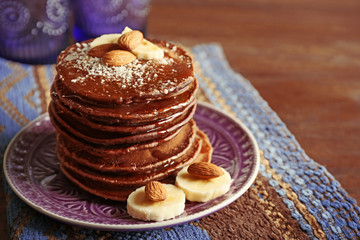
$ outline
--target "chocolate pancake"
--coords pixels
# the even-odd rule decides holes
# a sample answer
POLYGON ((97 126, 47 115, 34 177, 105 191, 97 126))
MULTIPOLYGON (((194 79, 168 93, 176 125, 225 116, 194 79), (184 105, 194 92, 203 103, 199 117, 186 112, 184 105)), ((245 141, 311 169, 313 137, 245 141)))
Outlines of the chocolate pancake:
POLYGON ((129 104, 135 102, 141 102, 152 101, 158 99, 164 99, 179 94, 183 88, 195 81, 192 59, 183 49, 165 41, 150 40, 155 44, 164 50, 164 58, 147 60, 145 59, 137 59, 133 62, 124 66, 114 67, 110 67, 102 63, 101 58, 91 57, 87 54, 90 48, 89 41, 75 44, 70 46, 58 56, 56 69, 61 82, 63 82, 63 92, 72 94, 82 101, 97 105, 110 105, 129 104))
POLYGON ((168 181, 180 169, 194 161, 210 161, 212 150, 208 137, 197 128, 193 117, 196 107, 196 95, 200 86, 194 76, 194 70, 191 57, 181 48, 163 41, 150 40, 164 51, 164 57, 160 59, 137 59, 128 64, 117 66, 110 66, 104 63, 101 58, 88 55, 92 39, 70 46, 59 55, 56 66, 57 74, 51 87, 51 102, 49 106, 49 117, 58 133, 56 150, 61 169, 70 180, 85 190, 98 196, 108 199, 124 201, 130 192, 152 180, 168 181))
POLYGON ((129 173, 121 171, 119 172, 106 172, 106 173, 86 168, 78 164, 72 160, 72 158, 66 155, 61 155, 61 152, 58 152, 58 157, 62 167, 67 170, 68 173, 72 175, 73 178, 86 179, 86 181, 93 182, 103 187, 136 186, 140 186, 149 181, 155 180, 159 180, 163 179, 184 165, 191 162, 195 160, 195 157, 199 154, 201 147, 201 139, 197 137, 187 152, 184 154, 168 163, 164 163, 163 166, 159 167, 149 168, 145 175, 142 171, 138 172, 136 171, 129 173))
MULTIPOLYGON (((77 148, 82 149, 93 155, 101 157, 110 157, 113 155, 130 153, 131 152, 156 147, 167 142, 171 140, 179 133, 181 129, 177 130, 175 133, 170 135, 165 138, 158 139, 137 143, 130 144, 126 143, 118 145, 101 145, 83 141, 83 140, 76 138, 76 137, 60 128, 57 128, 58 135, 66 139, 66 143, 67 142, 77 148)), ((55 125, 58 126, 60 125, 55 125)))
MULTIPOLYGON (((115 172, 132 173, 134 172, 139 173, 147 171, 150 171, 155 168, 160 168, 183 155, 188 151, 196 136, 196 126, 193 120, 192 120, 171 140, 159 145, 156 147, 144 149, 127 153, 110 155, 110 154, 98 156, 94 155, 83 149, 79 148, 75 145, 66 141, 61 134, 58 138, 58 150, 62 155, 71 157, 73 161, 86 168, 87 168, 102 172, 115 172)), ((103 149, 104 153, 107 150, 103 149)))
POLYGON ((200 152, 195 161, 198 162, 211 162, 212 155, 213 151, 213 148, 208 137, 203 131, 199 130, 197 132, 197 136, 202 139, 202 146, 200 152))
MULTIPOLYGON (((72 161, 62 160, 61 168, 64 173, 70 180, 83 189, 95 195, 108 199, 121 201, 125 201, 128 195, 137 188, 146 184, 147 182, 155 180, 165 182, 173 182, 173 177, 179 170, 195 161, 201 161, 208 158, 199 155, 202 150, 204 155, 205 153, 203 146, 205 142, 205 149, 207 149, 209 142, 203 139, 204 135, 198 132, 193 148, 180 158, 172 165, 165 168, 169 171, 160 173, 150 174, 143 174, 117 175, 113 175, 109 176, 109 174, 104 175, 98 172, 86 170, 83 167, 77 166, 72 161)), ((209 158, 212 154, 208 154, 209 158)), ((58 157, 62 159, 64 158, 58 157)))
POLYGON ((176 118, 173 118, 171 122, 166 122, 166 124, 161 124, 161 126, 155 127, 156 123, 150 121, 150 125, 154 128, 146 127, 145 123, 141 126, 141 129, 150 129, 141 133, 137 128, 139 126, 126 126, 118 125, 118 129, 115 125, 110 126, 113 131, 104 131, 98 128, 93 128, 88 124, 83 124, 73 117, 73 114, 68 114, 68 112, 60 111, 56 111, 55 106, 52 102, 49 107, 49 111, 53 122, 56 128, 61 128, 75 136, 86 141, 106 145, 112 144, 113 145, 127 143, 137 143, 166 137, 174 133, 192 119, 195 109, 195 104, 192 104, 188 110, 176 118), (131 132, 122 132, 123 129, 129 130, 131 132), (135 131, 135 134, 131 133, 135 131))
POLYGON ((161 139, 169 136, 175 133, 191 119, 194 113, 195 108, 190 109, 190 112, 184 114, 182 117, 166 128, 155 128, 146 132, 142 133, 134 134, 126 134, 118 132, 108 132, 90 128, 86 125, 78 124, 77 125, 69 119, 71 121, 66 121, 58 115, 64 115, 59 112, 54 111, 53 106, 54 105, 50 105, 49 112, 51 112, 51 117, 54 124, 57 129, 62 128, 66 131, 79 138, 85 141, 94 143, 98 144, 109 145, 109 144, 113 145, 134 143, 138 143, 151 140, 161 139), (70 126, 69 124, 73 124, 70 126))
POLYGON ((154 121, 166 118, 178 112, 183 112, 188 105, 194 101, 199 87, 197 81, 195 81, 189 86, 188 90, 174 97, 168 98, 162 100, 139 102, 129 104, 113 105, 115 104, 103 105, 96 105, 81 101, 82 100, 72 93, 66 93, 64 89, 62 89, 63 83, 56 78, 51 89, 52 91, 51 96, 53 101, 57 104, 62 104, 73 111, 81 115, 88 115, 92 120, 109 123, 134 123, 146 121, 154 121))
MULTIPOLYGON (((79 130, 84 127, 92 129, 92 131, 99 131, 131 135, 149 132, 152 131, 165 129, 182 121, 188 118, 193 116, 196 106, 196 101, 194 101, 185 108, 183 112, 179 112, 174 114, 167 118, 162 119, 157 121, 134 123, 134 122, 127 124, 123 121, 121 124, 117 123, 109 124, 102 122, 97 122, 90 119, 85 115, 81 115, 69 109, 61 104, 55 104, 52 102, 49 107, 49 111, 59 116, 60 117, 71 126, 79 130)), ((99 133, 95 133, 97 137, 99 133)), ((86 128, 85 131, 89 131, 86 128)))

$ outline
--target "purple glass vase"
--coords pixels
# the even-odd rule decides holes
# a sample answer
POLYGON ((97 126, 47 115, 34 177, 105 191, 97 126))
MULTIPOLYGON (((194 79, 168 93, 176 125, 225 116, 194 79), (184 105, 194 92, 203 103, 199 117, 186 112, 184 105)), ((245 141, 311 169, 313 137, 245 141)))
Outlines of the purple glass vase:
POLYGON ((68 34, 69 25, 68 21, 69 11, 69 4, 68 0, 0 0, 0 56, 12 60, 27 63, 35 64, 54 63, 59 52, 67 46, 69 37, 68 34))
POLYGON ((103 34, 116 33, 121 33, 123 29, 127 26, 135 30, 140 30, 145 34, 147 17, 150 9, 150 0, 72 0, 73 8, 74 22, 73 31, 73 35, 76 41, 80 41, 96 37, 103 34))

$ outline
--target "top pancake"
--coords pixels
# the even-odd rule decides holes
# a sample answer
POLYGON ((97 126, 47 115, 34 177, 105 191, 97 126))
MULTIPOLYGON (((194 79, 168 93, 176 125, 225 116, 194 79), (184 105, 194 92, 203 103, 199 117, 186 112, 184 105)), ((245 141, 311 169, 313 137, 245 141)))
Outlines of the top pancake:
POLYGON ((194 81, 194 71, 191 57, 181 48, 164 41, 154 40, 150 40, 155 44, 164 50, 164 58, 147 60, 141 59, 137 59, 133 62, 129 64, 121 66, 108 66, 102 62, 101 58, 93 57, 87 55, 90 48, 90 40, 70 46, 59 55, 56 67, 58 75, 56 81, 61 81, 63 86, 67 87, 63 92, 71 97, 76 96, 80 101, 98 105, 108 105, 129 104, 135 102, 144 102, 173 97, 179 94, 188 87, 190 83, 194 81))

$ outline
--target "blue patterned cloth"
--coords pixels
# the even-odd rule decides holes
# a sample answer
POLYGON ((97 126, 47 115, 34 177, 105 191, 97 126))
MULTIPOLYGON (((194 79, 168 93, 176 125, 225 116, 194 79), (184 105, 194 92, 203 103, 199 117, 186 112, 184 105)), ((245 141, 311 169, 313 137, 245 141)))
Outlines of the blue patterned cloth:
MULTIPOLYGON (((232 114, 242 121, 253 133, 267 161, 261 161, 260 175, 280 198, 289 213, 289 218, 295 220, 309 239, 360 239, 360 209, 354 199, 349 196, 339 183, 325 168, 308 157, 296 140, 276 114, 261 97, 251 84, 243 77, 231 69, 225 58, 221 47, 215 44, 194 46, 191 50, 198 66, 196 74, 199 81, 203 96, 206 100, 232 114)), ((7 217, 12 239, 72 239, 77 238, 94 239, 210 239, 215 237, 210 229, 205 227, 199 221, 169 228, 143 232, 105 232, 89 229, 83 229, 58 222, 30 208, 14 195, 9 186, 5 183, 5 194, 7 201, 7 217)), ((2 156, 6 147, 12 138, 18 131, 41 113, 46 112, 49 101, 48 90, 54 75, 54 69, 53 65, 33 66, 15 63, 0 59, 0 149, 2 156)))

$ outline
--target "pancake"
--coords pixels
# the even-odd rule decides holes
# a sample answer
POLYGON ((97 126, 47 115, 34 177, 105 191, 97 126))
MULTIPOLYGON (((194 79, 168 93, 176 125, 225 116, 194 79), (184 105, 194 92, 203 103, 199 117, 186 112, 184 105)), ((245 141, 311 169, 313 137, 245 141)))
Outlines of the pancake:
MULTIPOLYGON (((193 143, 196 136, 196 126, 194 121, 192 120, 171 140, 152 148, 150 148, 119 154, 103 154, 100 156, 93 155, 87 151, 66 141, 61 134, 58 138, 58 147, 60 152, 64 155, 72 157, 74 162, 76 162, 86 168, 87 168, 102 172, 122 172, 127 173, 138 172, 144 172, 152 168, 158 168, 185 154, 193 143)), ((103 153, 106 151, 104 148, 103 153)))
POLYGON ((191 85, 188 90, 183 93, 173 97, 162 100, 139 102, 131 104, 127 104, 115 105, 111 104, 107 105, 95 105, 84 102, 73 93, 64 93, 64 89, 62 89, 63 83, 62 83, 56 79, 51 89, 52 90, 51 95, 53 101, 58 104, 62 104, 73 111, 81 115, 89 115, 92 120, 110 123, 122 122, 130 122, 134 123, 144 121, 154 121, 168 117, 177 112, 182 112, 188 105, 194 101, 199 87, 197 81, 194 81, 191 85))
POLYGON ((169 163, 165 163, 160 169, 156 168, 149 168, 145 175, 142 171, 139 172, 135 171, 130 173, 126 172, 107 172, 105 173, 98 171, 85 168, 74 161, 72 161, 72 158, 66 155, 61 155, 61 152, 59 152, 58 157, 60 161, 62 167, 74 178, 85 179, 90 185, 90 182, 96 183, 103 187, 136 186, 142 185, 147 182, 154 180, 159 180, 163 179, 184 165, 191 162, 195 160, 200 151, 201 147, 201 142, 200 138, 196 138, 189 150, 182 155, 178 158, 173 160, 169 163))
POLYGON ((198 162, 211 162, 213 150, 213 148, 210 141, 208 137, 203 131, 199 130, 197 132, 197 136, 202 139, 202 146, 198 156, 197 157, 195 161, 198 162))
POLYGON ((164 50, 164 58, 147 60, 145 59, 136 59, 133 63, 118 67, 111 67, 107 66, 101 62, 101 58, 91 57, 87 54, 89 50, 91 40, 80 43, 74 44, 70 46, 58 56, 56 68, 59 77, 63 84, 63 92, 73 94, 83 102, 87 102, 91 104, 113 105, 128 104, 135 102, 140 102, 153 101, 157 99, 164 99, 179 94, 183 88, 195 81, 194 70, 191 57, 181 48, 164 41, 150 40, 155 44, 164 50))
POLYGON ((124 134, 136 134, 143 133, 160 129, 165 129, 189 117, 193 116, 195 109, 196 101, 194 101, 185 108, 183 112, 179 112, 168 117, 157 121, 152 121, 136 123, 133 122, 128 124, 124 122, 120 123, 110 123, 100 122, 94 121, 88 118, 87 115, 80 115, 61 104, 50 103, 49 110, 54 114, 58 115, 66 122, 74 128, 79 129, 85 126, 94 130, 124 134))
POLYGON ((168 141, 170 141, 179 133, 181 129, 177 130, 175 133, 170 135, 165 138, 158 139, 137 143, 130 144, 126 143, 118 145, 112 145, 114 144, 106 145, 101 145, 83 141, 83 140, 76 138, 76 137, 60 128, 56 130, 58 131, 58 136, 65 138, 68 143, 73 145, 80 149, 82 149, 93 155, 101 157, 108 157, 113 155, 130 153, 131 152, 156 147, 162 144, 164 144, 168 141))
MULTIPOLYGON (((105 176, 100 173, 84 170, 84 168, 77 166, 72 161, 62 160, 61 168, 64 174, 73 182, 81 188, 93 194, 106 199, 121 201, 125 201, 128 195, 137 188, 146 184, 147 182, 155 180, 167 183, 174 181, 174 174, 176 173, 184 167, 196 161, 201 161, 211 156, 211 154, 204 158, 204 155, 200 156, 200 152, 208 147, 203 148, 203 144, 207 145, 209 143, 198 130, 196 139, 192 151, 188 151, 182 158, 177 159, 177 160, 173 167, 166 167, 168 171, 158 174, 132 174, 120 176, 113 175, 109 177, 108 172, 105 176)), ((205 152, 202 153, 206 155, 205 152)))
POLYGON ((98 144, 109 145, 109 144, 114 145, 136 143, 163 138, 167 137, 175 133, 191 119, 195 111, 195 107, 191 108, 189 112, 186 113, 171 124, 166 128, 154 128, 143 133, 133 134, 126 134, 119 132, 112 131, 108 132, 90 128, 86 125, 80 124, 76 124, 70 119, 65 120, 58 115, 64 115, 59 112, 55 111, 53 106, 51 103, 49 110, 53 122, 56 128, 57 128, 61 131, 59 128, 63 128, 64 130, 81 139, 85 141, 94 143, 98 144), (72 126, 68 125, 71 124, 72 126))
POLYGON ((164 57, 160 59, 138 59, 128 64, 120 66, 110 66, 104 63, 101 58, 88 55, 92 39, 70 46, 59 55, 56 66, 57 74, 51 87, 51 101, 49 107, 49 117, 57 132, 57 142, 56 153, 62 171, 68 179, 86 191, 106 199, 124 201, 132 191, 152 180, 169 181, 181 169, 194 161, 211 161, 212 147, 206 135, 198 129, 193 118, 196 108, 196 95, 200 87, 195 76, 191 57, 181 48, 164 41, 150 40, 164 51, 164 57))

